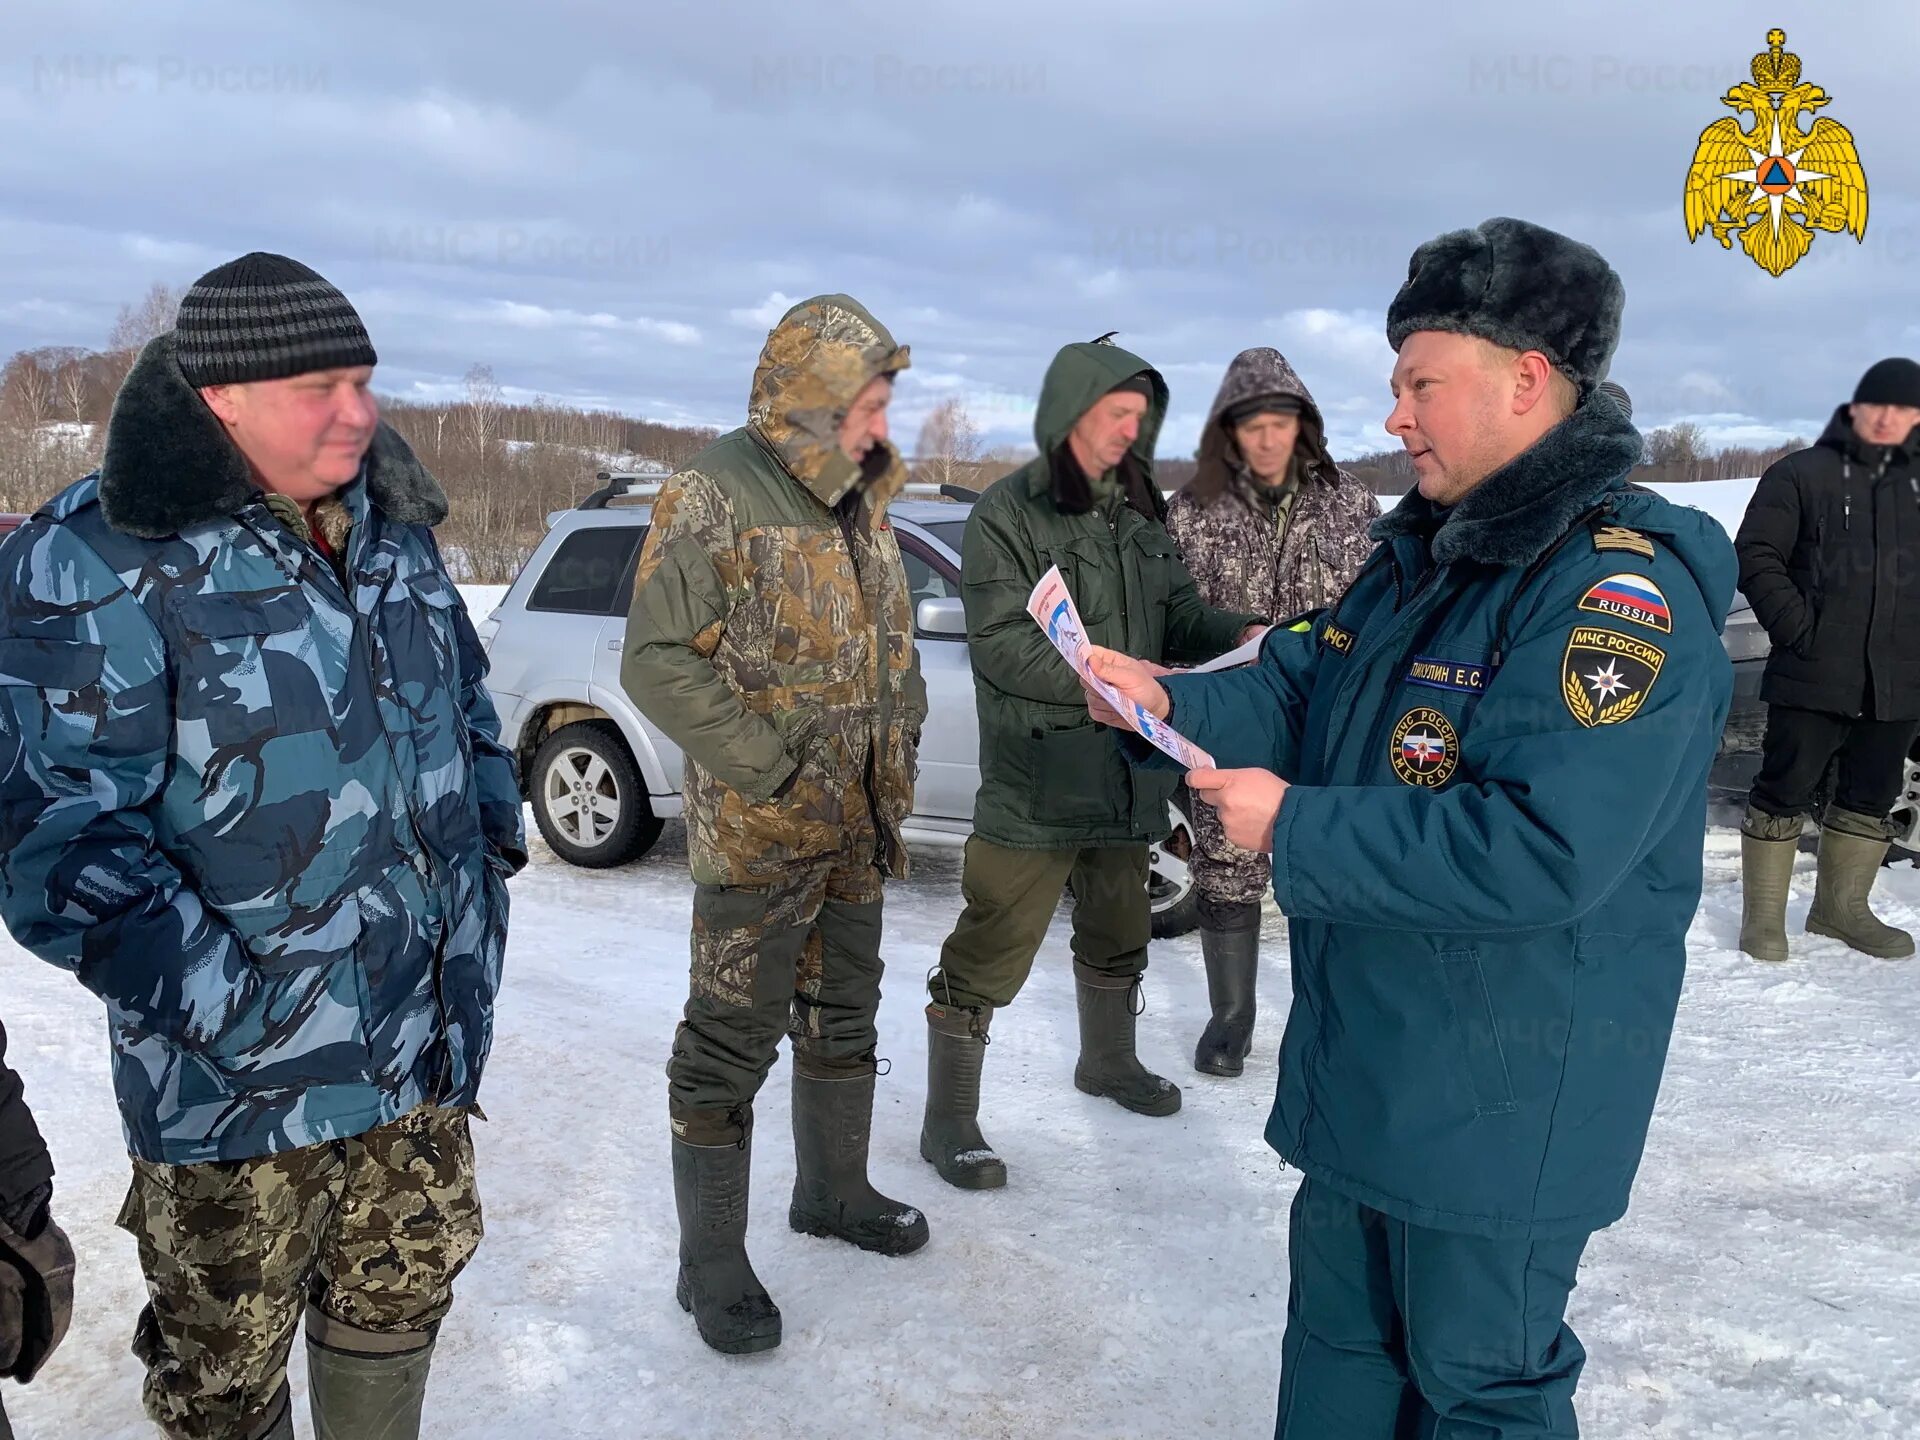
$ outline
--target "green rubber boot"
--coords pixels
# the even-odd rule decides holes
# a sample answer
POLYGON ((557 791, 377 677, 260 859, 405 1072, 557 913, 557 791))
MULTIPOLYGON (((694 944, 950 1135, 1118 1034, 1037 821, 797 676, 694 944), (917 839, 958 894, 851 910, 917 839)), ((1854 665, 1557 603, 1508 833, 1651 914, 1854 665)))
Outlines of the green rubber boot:
POLYGON ((1139 976, 1115 977, 1093 970, 1076 960, 1075 969, 1081 1049, 1074 1076, 1075 1087, 1084 1093, 1109 1098, 1134 1113, 1151 1116, 1170 1116, 1180 1109, 1182 1095, 1176 1084, 1146 1069, 1137 1057, 1135 1000, 1140 988, 1139 976))
POLYGON ((1916 952, 1911 934, 1878 920, 1869 907, 1869 896, 1891 844, 1883 820, 1846 811, 1829 810, 1822 828, 1815 898, 1807 920, 1807 932, 1840 940, 1856 951, 1878 958, 1908 958, 1916 952))
MULTIPOLYGON (((311 1416, 316 1440, 418 1440, 434 1341, 433 1332, 390 1335, 363 1331, 309 1308, 306 1326, 311 1416)), ((292 1434, 290 1418, 284 1435, 292 1434)))
POLYGON ((1803 822, 1800 816, 1779 817, 1749 808, 1742 827, 1743 903, 1740 949, 1755 959, 1771 962, 1785 962, 1790 954, 1785 922, 1792 872, 1803 822))

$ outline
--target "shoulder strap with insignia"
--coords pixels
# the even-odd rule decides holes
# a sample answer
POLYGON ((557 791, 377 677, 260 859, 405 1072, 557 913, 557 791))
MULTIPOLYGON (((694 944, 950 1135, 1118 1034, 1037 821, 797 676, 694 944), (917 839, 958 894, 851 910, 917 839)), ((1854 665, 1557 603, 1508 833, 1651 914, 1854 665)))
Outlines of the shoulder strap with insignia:
POLYGON ((1634 553, 1650 560, 1654 557, 1655 551, 1653 541, 1642 533, 1624 526, 1596 522, 1592 526, 1592 542, 1595 553, 1616 552, 1634 553))

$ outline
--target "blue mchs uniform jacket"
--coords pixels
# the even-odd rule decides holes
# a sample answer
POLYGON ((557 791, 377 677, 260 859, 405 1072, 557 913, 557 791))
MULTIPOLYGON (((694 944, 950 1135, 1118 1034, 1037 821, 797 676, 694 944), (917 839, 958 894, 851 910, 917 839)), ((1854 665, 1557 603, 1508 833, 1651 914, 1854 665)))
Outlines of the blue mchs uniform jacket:
POLYGON ((1374 527, 1381 546, 1341 602, 1299 628, 1272 631, 1258 664, 1234 673, 1169 679, 1175 725, 1228 768, 1264 767, 1291 782, 1272 837, 1276 898, 1290 919, 1293 997, 1267 1139, 1308 1177, 1410 1224, 1501 1237, 1593 1231, 1623 1215, 1658 1089, 1683 979, 1686 934, 1700 898, 1707 778, 1731 696, 1731 667, 1718 636, 1735 586, 1732 543, 1713 519, 1627 484, 1640 439, 1609 399, 1597 398, 1444 513, 1415 493, 1374 527))

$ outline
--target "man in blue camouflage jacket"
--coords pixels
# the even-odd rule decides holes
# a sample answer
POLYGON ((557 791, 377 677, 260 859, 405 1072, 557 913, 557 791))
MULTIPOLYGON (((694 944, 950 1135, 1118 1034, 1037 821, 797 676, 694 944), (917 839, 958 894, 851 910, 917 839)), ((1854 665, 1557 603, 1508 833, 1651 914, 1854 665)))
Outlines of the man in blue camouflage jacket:
POLYGON ((147 1367, 146 1410, 170 1437, 292 1437, 285 1362, 304 1308, 316 1435, 415 1437, 436 1329, 481 1232, 468 1123, 489 1043, 507 919, 506 879, 525 862, 520 793, 483 683, 485 656, 428 528, 445 518, 445 496, 378 412, 369 387, 376 356, 360 319, 342 293, 297 261, 256 252, 209 272, 185 296, 176 329, 146 346, 115 403, 102 469, 59 494, 0 548, 0 914, 19 943, 74 974, 106 1004, 116 1091, 135 1171, 119 1223, 136 1237, 150 1293, 133 1345, 147 1367))

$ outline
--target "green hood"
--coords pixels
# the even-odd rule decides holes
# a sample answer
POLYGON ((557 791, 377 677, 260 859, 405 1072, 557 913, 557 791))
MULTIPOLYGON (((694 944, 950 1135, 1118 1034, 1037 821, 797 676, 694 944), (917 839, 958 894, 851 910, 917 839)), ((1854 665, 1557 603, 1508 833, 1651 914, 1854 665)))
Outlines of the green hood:
POLYGON ((1148 486, 1152 485, 1154 448, 1168 408, 1169 390, 1162 376, 1137 355, 1105 341, 1071 343, 1059 351, 1046 372, 1036 410, 1034 432, 1039 458, 1032 477, 1034 494, 1044 493, 1053 487, 1051 456, 1065 441, 1076 423, 1098 399, 1117 385, 1137 375, 1146 374, 1153 392, 1140 432, 1130 450, 1148 486))

